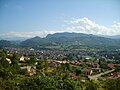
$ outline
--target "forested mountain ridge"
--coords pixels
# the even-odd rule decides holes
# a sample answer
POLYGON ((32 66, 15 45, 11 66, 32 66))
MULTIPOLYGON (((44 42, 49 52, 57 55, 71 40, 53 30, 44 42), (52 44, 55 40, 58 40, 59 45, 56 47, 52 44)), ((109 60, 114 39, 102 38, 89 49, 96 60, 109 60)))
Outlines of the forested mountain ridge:
POLYGON ((103 47, 103 46, 107 47, 112 46, 119 47, 120 43, 120 40, 118 39, 115 40, 115 39, 106 38, 98 36, 97 36, 90 34, 75 33, 71 33, 65 32, 66 33, 62 33, 48 34, 45 38, 35 37, 22 42, 21 45, 23 46, 27 46, 29 47, 31 43, 32 45, 30 46, 44 46, 42 45, 46 46, 59 45, 69 45, 67 44, 71 45, 73 44, 78 45, 82 45, 94 47, 94 46, 98 46, 103 47))
MULTIPOLYGON (((100 47, 119 47, 120 43, 120 39, 112 39, 98 36, 90 34, 76 33, 71 33, 66 32, 62 33, 48 34, 45 38, 41 38, 37 36, 33 38, 28 39, 17 44, 18 47, 32 47, 37 48, 35 47, 39 48, 41 46, 52 46, 67 45, 73 45, 73 44, 77 45, 81 45, 93 47, 99 46, 100 47)), ((0 40, 0 47, 14 47, 14 43, 13 42, 11 46, 10 42, 11 43, 10 41, 0 40), (3 43, 6 42, 8 43, 3 43)))

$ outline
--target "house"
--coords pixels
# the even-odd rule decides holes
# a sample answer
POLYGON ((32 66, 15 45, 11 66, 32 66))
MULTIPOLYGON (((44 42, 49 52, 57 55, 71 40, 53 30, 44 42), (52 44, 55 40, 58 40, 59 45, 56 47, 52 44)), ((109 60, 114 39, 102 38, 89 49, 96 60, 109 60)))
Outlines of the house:
POLYGON ((97 63, 93 63, 91 64, 93 68, 99 68, 99 64, 97 63))
POLYGON ((92 68, 93 72, 101 72, 101 68, 92 68))
POLYGON ((5 59, 9 62, 10 65, 12 63, 10 59, 8 58, 5 59))
POLYGON ((61 62, 54 60, 48 60, 48 64, 50 67, 55 68, 59 66, 60 66, 60 65, 62 61, 61 62))
POLYGON ((77 80, 81 81, 82 79, 82 77, 80 76, 74 76, 71 78, 77 80))
POLYGON ((112 69, 116 68, 115 67, 114 68, 115 64, 108 64, 107 66, 112 69))
POLYGON ((85 74, 88 75, 92 75, 93 71, 92 69, 85 68, 81 71, 85 74))
POLYGON ((36 74, 36 67, 27 66, 26 68, 27 72, 28 74, 29 72, 29 76, 30 75, 36 74))
POLYGON ((115 66, 119 66, 120 68, 120 64, 116 64, 115 66))
POLYGON ((110 74, 111 75, 106 78, 108 79, 116 79, 120 77, 120 72, 114 72, 110 74))
POLYGON ((112 75, 111 76, 114 78, 120 77, 120 72, 114 72, 110 74, 112 75))
POLYGON ((32 48, 28 49, 31 51, 34 51, 34 49, 32 48))
POLYGON ((23 56, 21 56, 19 61, 25 62, 25 57, 23 56))

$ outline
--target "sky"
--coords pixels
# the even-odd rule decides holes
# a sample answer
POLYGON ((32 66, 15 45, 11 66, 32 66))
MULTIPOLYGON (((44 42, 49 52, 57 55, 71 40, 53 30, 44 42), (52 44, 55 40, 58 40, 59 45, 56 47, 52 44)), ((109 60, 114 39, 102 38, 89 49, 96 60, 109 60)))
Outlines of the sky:
POLYGON ((63 32, 72 32, 83 33, 99 35, 120 35, 120 0, 0 0, 0 38, 4 39, 21 38, 28 38, 36 36, 44 37, 48 34, 50 33, 63 32))

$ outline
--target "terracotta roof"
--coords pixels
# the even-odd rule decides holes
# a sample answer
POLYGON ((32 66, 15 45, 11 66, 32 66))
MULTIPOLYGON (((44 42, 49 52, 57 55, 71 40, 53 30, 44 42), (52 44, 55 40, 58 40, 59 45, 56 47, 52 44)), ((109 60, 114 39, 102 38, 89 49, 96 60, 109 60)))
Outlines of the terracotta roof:
POLYGON ((82 80, 82 77, 80 76, 74 76, 72 77, 73 79, 82 80))
POLYGON ((108 64, 107 66, 110 68, 114 68, 115 64, 108 64))
POLYGON ((84 68, 82 71, 85 72, 91 72, 91 69, 84 68))

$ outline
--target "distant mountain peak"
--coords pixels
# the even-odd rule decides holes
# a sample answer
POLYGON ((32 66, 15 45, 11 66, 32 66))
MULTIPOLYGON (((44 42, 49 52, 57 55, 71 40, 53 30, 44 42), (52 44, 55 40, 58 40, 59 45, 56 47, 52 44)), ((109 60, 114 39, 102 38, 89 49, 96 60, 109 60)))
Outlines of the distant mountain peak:
POLYGON ((39 36, 35 36, 34 38, 41 38, 39 36))
POLYGON ((65 37, 70 38, 83 37, 95 37, 95 35, 89 34, 80 33, 70 32, 64 32, 60 33, 49 34, 45 37, 48 38, 55 37, 56 38, 65 37))

